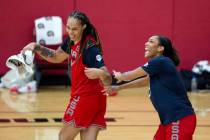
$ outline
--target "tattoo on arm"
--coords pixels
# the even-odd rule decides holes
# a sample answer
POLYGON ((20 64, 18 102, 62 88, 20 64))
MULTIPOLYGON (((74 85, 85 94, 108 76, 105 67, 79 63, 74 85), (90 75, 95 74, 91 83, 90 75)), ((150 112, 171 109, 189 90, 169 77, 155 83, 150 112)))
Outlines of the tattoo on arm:
POLYGON ((42 47, 38 44, 37 44, 34 49, 36 51, 40 51, 41 55, 45 57, 54 57, 55 56, 55 52, 54 51, 44 47, 42 47))
POLYGON ((34 48, 34 51, 40 51, 41 50, 41 46, 38 44, 36 44, 34 48))
POLYGON ((41 55, 43 55, 45 57, 54 57, 55 56, 55 52, 54 51, 47 48, 42 48, 41 51, 41 55))

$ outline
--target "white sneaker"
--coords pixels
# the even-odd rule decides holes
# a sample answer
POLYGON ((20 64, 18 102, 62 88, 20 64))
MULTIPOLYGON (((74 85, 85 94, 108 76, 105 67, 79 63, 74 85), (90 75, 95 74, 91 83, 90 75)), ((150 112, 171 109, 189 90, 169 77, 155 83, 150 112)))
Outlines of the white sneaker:
POLYGON ((17 94, 18 92, 18 85, 14 84, 9 88, 9 92, 12 94, 17 94))
POLYGON ((27 93, 36 92, 37 90, 36 81, 34 80, 30 82, 25 85, 25 86, 18 88, 18 92, 21 93, 27 93))
POLYGON ((27 72, 30 73, 34 73, 33 69, 33 65, 34 55, 32 51, 27 51, 23 54, 21 53, 19 54, 10 56, 7 60, 6 62, 6 66, 10 68, 15 70, 18 74, 22 75, 27 72))

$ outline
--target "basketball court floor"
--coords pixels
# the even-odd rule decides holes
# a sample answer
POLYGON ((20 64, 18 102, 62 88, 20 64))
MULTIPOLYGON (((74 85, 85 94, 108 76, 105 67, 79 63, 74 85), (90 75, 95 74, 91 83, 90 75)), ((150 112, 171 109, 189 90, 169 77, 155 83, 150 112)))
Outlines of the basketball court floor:
MULTIPOLYGON (((47 87, 41 87, 37 93, 23 94, 12 94, 6 89, 0 89, 0 140, 58 140, 58 134, 61 127, 62 126, 61 119, 69 99, 69 87, 61 86, 51 86, 47 87)), ((108 97, 107 111, 106 115, 107 129, 100 132, 98 140, 152 140, 154 134, 159 123, 158 117, 148 97, 148 88, 134 88, 136 89, 123 90, 119 92, 117 96, 108 97)), ((197 117, 197 126, 194 137, 194 140, 210 140, 210 91, 204 91, 197 93, 189 93, 189 97, 196 111, 197 117)), ((75 139, 79 140, 79 136, 75 139)))

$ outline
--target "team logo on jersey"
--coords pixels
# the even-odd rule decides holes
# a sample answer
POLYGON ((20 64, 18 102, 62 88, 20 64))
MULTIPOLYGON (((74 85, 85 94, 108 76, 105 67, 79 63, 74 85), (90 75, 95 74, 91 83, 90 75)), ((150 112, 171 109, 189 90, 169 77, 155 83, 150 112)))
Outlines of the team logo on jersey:
POLYGON ((73 66, 76 61, 77 56, 79 51, 80 46, 77 46, 75 50, 72 49, 71 52, 71 66, 73 66))
POLYGON ((147 67, 148 65, 148 63, 145 63, 144 66, 147 67))
POLYGON ((72 61, 75 61, 77 56, 77 52, 72 50, 71 53, 71 57, 72 61))
POLYGON ((102 56, 100 55, 96 55, 96 60, 100 62, 102 60, 102 56))
POLYGON ((77 52, 72 50, 71 53, 71 66, 73 66, 75 62, 77 56, 77 52))

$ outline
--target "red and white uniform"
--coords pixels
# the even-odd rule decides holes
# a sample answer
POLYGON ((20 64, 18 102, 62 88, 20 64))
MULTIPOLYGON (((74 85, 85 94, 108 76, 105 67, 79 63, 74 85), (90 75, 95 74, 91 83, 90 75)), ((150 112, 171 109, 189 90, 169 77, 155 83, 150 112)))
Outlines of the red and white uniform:
POLYGON ((86 40, 87 48, 85 48, 84 53, 79 56, 79 54, 80 42, 74 45, 70 46, 71 48, 71 58, 70 56, 71 62, 71 98, 66 110, 63 118, 63 122, 66 123, 71 124, 78 128, 86 128, 92 125, 96 125, 102 128, 106 127, 105 119, 104 117, 106 109, 106 96, 104 96, 102 92, 103 86, 100 80, 98 79, 88 79, 84 73, 85 66, 86 67, 94 67, 99 68, 105 65, 104 64, 104 63, 99 50, 94 43, 94 39, 93 41, 89 36, 86 40), (90 46, 87 45, 92 45, 90 46))

